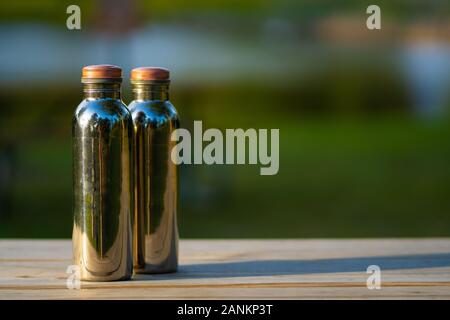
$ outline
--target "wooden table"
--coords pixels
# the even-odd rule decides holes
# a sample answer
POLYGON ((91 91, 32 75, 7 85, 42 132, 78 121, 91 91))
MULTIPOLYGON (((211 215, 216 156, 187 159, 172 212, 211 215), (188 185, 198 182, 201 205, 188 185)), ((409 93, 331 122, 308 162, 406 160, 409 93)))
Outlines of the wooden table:
POLYGON ((201 299, 304 299, 331 299, 354 299, 391 298, 396 299, 429 298, 450 299, 450 239, 355 239, 350 240, 182 240, 180 244, 180 267, 178 273, 162 275, 138 275, 131 281, 102 283, 94 282, 81 282, 81 289, 67 289, 66 284, 67 277, 66 270, 71 263, 71 240, 0 240, 0 299, 201 299), (378 265, 381 270, 381 289, 368 290, 366 282, 369 275, 366 268, 370 265, 378 265))

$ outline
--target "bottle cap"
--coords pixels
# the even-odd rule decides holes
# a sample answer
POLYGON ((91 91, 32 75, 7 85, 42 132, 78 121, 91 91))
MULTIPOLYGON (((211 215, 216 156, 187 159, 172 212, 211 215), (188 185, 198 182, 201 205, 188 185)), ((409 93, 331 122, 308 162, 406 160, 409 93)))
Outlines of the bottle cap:
POLYGON ((122 70, 120 67, 113 65, 104 64, 100 65, 92 65, 83 67, 82 72, 82 83, 84 80, 107 79, 111 79, 117 81, 121 81, 122 77, 122 70))
POLYGON ((168 69, 159 67, 138 67, 140 68, 136 68, 131 71, 131 80, 154 81, 168 82, 170 79, 170 72, 168 69))

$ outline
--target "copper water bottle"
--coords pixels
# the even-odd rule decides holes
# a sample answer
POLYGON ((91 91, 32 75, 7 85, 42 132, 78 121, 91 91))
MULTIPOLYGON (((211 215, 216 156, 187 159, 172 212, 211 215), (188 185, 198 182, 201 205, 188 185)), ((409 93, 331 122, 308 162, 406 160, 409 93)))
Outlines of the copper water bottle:
POLYGON ((178 230, 177 226, 178 182, 177 166, 171 161, 171 151, 175 143, 171 141, 171 133, 179 127, 179 118, 176 110, 169 100, 169 71, 163 68, 144 67, 131 70, 131 77, 134 99, 129 106, 132 115, 134 127, 135 201, 135 209, 133 229, 134 259, 135 273, 164 273, 177 271, 178 263, 178 230))
POLYGON ((74 213, 73 244, 74 263, 80 267, 81 280, 106 281, 129 279, 132 275, 132 245, 131 222, 133 207, 133 196, 132 121, 130 113, 121 99, 122 69, 108 64, 83 67, 82 76, 84 99, 75 111, 72 124, 73 148, 73 209, 74 213))

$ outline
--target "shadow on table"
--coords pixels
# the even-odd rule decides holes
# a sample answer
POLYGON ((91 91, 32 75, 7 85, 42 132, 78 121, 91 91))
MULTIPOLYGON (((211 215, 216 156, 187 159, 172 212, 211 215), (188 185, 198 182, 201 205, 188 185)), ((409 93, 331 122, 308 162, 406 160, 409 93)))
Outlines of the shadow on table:
POLYGON ((181 265, 178 272, 174 274, 146 275, 137 275, 136 280, 156 279, 161 280, 167 279, 210 278, 239 277, 265 276, 280 275, 293 275, 350 272, 361 272, 365 273, 369 265, 378 265, 381 270, 400 270, 405 269, 428 268, 446 267, 450 266, 450 253, 406 255, 345 258, 310 260, 265 260, 199 264, 181 265))

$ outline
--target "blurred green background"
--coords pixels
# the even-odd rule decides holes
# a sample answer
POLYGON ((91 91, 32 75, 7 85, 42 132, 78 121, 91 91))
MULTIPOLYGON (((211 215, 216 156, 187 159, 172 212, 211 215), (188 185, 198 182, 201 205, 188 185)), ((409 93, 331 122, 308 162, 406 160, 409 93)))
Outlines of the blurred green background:
POLYGON ((181 205, 179 217, 180 236, 187 238, 385 237, 450 236, 450 5, 448 1, 314 1, 291 0, 273 1, 202 0, 180 1, 60 1, 56 0, 26 1, 0 2, 0 237, 49 238, 71 237, 72 220, 71 171, 71 116, 82 97, 81 69, 84 65, 106 63, 123 66, 125 73, 124 102, 132 100, 127 80, 130 69, 137 66, 164 66, 172 70, 171 100, 179 111, 183 127, 191 128, 194 120, 203 120, 203 128, 280 128, 280 171, 276 176, 259 176, 259 165, 181 165, 181 205), (370 3, 381 6, 382 30, 369 31, 366 27, 366 8, 370 3), (71 4, 79 4, 82 16, 82 30, 66 29, 66 7, 71 4))

